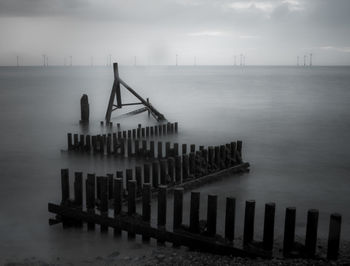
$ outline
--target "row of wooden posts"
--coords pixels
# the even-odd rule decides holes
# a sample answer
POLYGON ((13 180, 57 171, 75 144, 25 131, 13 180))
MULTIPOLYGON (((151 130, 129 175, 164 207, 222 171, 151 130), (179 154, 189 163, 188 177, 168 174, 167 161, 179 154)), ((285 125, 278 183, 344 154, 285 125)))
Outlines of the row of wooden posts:
POLYGON ((149 127, 141 127, 141 124, 139 124, 137 129, 133 129, 121 131, 117 131, 117 132, 99 135, 89 135, 67 133, 68 150, 73 150, 90 152, 92 151, 96 153, 97 152, 110 154, 114 153, 115 154, 119 153, 123 154, 125 150, 124 146, 126 141, 131 143, 131 139, 135 139, 135 146, 139 139, 148 139, 149 137, 166 135, 176 133, 178 132, 178 123, 177 122, 171 123, 157 125, 149 127))
MULTIPOLYGON (((275 218, 275 203, 266 203, 265 210, 262 241, 255 241, 254 236, 255 200, 246 201, 245 206, 243 237, 243 247, 234 246, 233 241, 235 239, 236 199, 231 197, 226 198, 225 232, 223 237, 217 234, 217 205, 218 199, 217 195, 208 195, 207 203, 207 221, 199 221, 200 199, 200 193, 195 191, 191 192, 189 225, 183 224, 183 188, 177 188, 173 190, 174 198, 173 231, 166 231, 167 213, 168 187, 163 185, 158 186, 157 193, 158 200, 157 219, 157 229, 150 226, 151 212, 152 184, 144 183, 142 187, 142 215, 136 213, 136 200, 138 188, 137 180, 128 180, 127 211, 123 211, 123 178, 114 178, 111 183, 109 177, 100 177, 100 187, 94 175, 89 175, 85 181, 86 201, 86 211, 83 210, 83 176, 80 172, 75 174, 74 187, 74 199, 70 198, 69 176, 67 170, 62 170, 61 182, 62 186, 62 200, 60 205, 49 203, 49 211, 56 214, 56 219, 50 219, 50 225, 62 222, 64 227, 73 226, 81 227, 86 221, 88 230, 95 230, 95 223, 100 225, 101 232, 107 232, 109 227, 113 228, 116 236, 121 234, 121 230, 127 231, 129 237, 135 238, 135 234, 140 234, 145 242, 154 237, 160 243, 170 242, 177 246, 183 245, 202 250, 222 254, 229 254, 235 256, 272 258, 273 253, 275 218), (109 217, 109 207, 114 208, 114 217, 109 217), (110 189, 112 187, 113 201, 110 201, 110 189), (100 199, 95 198, 99 190, 100 199), (99 201, 99 208, 96 208, 96 201, 99 201)), ((315 258, 317 252, 318 210, 312 209, 308 211, 305 240, 304 244, 295 242, 296 210, 293 206, 286 209, 284 229, 283 254, 286 257, 298 257, 315 258)), ((328 259, 333 260, 338 258, 340 241, 341 215, 337 214, 331 214, 330 218, 327 254, 328 259)))

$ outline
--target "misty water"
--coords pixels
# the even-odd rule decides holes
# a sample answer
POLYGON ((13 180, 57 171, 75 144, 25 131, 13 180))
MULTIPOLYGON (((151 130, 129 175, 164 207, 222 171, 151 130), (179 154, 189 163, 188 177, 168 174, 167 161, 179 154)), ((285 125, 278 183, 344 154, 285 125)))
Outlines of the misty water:
MULTIPOLYGON (((149 97, 152 104, 172 122, 179 121, 179 134, 169 138, 174 142, 209 146, 222 144, 239 139, 243 141, 243 159, 251 164, 250 173, 228 177, 221 181, 199 188, 201 192, 201 217, 206 218, 206 197, 208 193, 219 195, 219 206, 224 206, 225 197, 232 196, 237 198, 237 222, 236 235, 241 237, 245 200, 256 199, 256 239, 261 238, 264 204, 271 201, 276 203, 275 238, 281 240, 283 229, 285 208, 291 206, 297 207, 297 234, 304 237, 307 209, 314 208, 320 209, 319 236, 326 239, 328 233, 329 215, 334 212, 343 214, 342 238, 350 241, 350 175, 350 146, 349 142, 350 122, 350 67, 214 67, 125 67, 121 66, 119 70, 121 78, 143 96, 149 97)), ((35 256, 50 259, 58 257, 83 259, 106 255, 117 250, 124 254, 132 254, 154 248, 155 244, 143 245, 140 240, 115 239, 112 235, 101 235, 98 228, 95 233, 79 229, 63 230, 61 225, 49 226, 48 219, 54 216, 47 211, 47 202, 60 203, 60 168, 70 168, 71 177, 74 171, 104 175, 124 168, 130 163, 126 160, 66 153, 66 134, 81 132, 78 122, 80 118, 80 98, 83 93, 89 94, 91 125, 85 132, 94 133, 105 132, 98 124, 104 117, 113 80, 112 67, 1 67, 0 72, 0 116, 1 120, 0 143, 0 260, 35 256)), ((137 124, 153 125, 157 122, 144 113, 130 118, 116 119, 117 113, 113 113, 113 123, 121 123, 122 129, 136 128, 137 124)), ((223 232, 224 207, 218 210, 218 233, 223 232)), ((185 193, 185 209, 188 209, 189 193, 185 193)), ((168 213, 172 213, 172 202, 169 198, 168 213)), ((156 218, 156 206, 153 204, 152 217, 156 218)), ((184 222, 188 224, 188 211, 185 211, 184 222)), ((134 100, 125 93, 124 100, 134 100)))

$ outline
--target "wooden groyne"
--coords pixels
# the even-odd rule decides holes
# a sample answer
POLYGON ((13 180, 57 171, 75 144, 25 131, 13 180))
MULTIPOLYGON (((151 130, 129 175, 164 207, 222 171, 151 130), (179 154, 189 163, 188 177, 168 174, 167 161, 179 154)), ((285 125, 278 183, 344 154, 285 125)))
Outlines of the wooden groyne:
MULTIPOLYGON (((123 179, 119 178, 112 179, 112 191, 109 185, 110 181, 108 177, 96 177, 89 175, 83 183, 82 174, 76 172, 74 183, 74 199, 70 199, 69 175, 63 175, 61 179, 62 187, 62 197, 61 204, 48 203, 48 211, 57 216, 49 221, 51 225, 63 222, 64 228, 72 226, 81 228, 85 222, 88 230, 95 230, 95 225, 99 225, 102 233, 106 233, 112 227, 115 236, 119 236, 122 230, 127 231, 130 238, 134 238, 136 234, 142 235, 143 241, 147 242, 151 238, 156 239, 160 245, 168 241, 175 246, 186 246, 195 249, 220 254, 247 257, 273 258, 273 251, 275 220, 275 203, 265 203, 265 210, 263 230, 263 237, 260 241, 254 238, 255 200, 246 201, 244 217, 243 242, 242 246, 236 246, 232 243, 236 236, 235 228, 236 212, 236 199, 232 197, 226 198, 225 227, 225 232, 223 236, 217 234, 217 219, 218 199, 217 195, 208 195, 207 202, 207 220, 199 220, 200 214, 200 192, 191 191, 190 214, 189 223, 184 225, 183 216, 183 188, 177 188, 173 189, 174 206, 172 219, 166 215, 168 195, 168 187, 163 185, 158 186, 157 200, 157 227, 151 226, 151 183, 144 183, 141 190, 142 206, 142 214, 137 214, 136 209, 136 200, 138 187, 136 180, 128 180, 127 184, 128 190, 126 211, 123 205, 123 179), (169 220, 173 221, 172 231, 167 230, 166 226, 169 220), (86 202, 84 207, 83 200, 83 191, 86 191, 86 202), (114 194, 113 201, 109 200, 109 190, 114 194), (95 208, 97 199, 101 202, 99 208, 95 208), (113 208, 113 214, 111 217, 108 208, 113 208), (95 196, 99 190, 100 200, 95 196), (97 178, 101 180, 98 188, 97 178), (85 190, 82 188, 85 182, 85 190)), ((303 258, 318 258, 317 253, 318 209, 309 209, 307 216, 305 243, 296 243, 295 238, 296 208, 287 208, 285 217, 283 251, 284 257, 303 258)), ((337 259, 339 250, 341 223, 341 214, 331 214, 330 219, 327 252, 327 259, 332 260, 337 259)))

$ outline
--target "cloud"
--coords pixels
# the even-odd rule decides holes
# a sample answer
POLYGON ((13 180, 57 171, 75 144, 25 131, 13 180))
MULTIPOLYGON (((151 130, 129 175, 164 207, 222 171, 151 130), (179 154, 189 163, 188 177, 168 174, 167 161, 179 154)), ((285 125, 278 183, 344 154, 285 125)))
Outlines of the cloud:
POLYGON ((194 37, 205 36, 222 36, 228 34, 220 31, 203 31, 201 32, 197 32, 189 33, 186 35, 194 37))
POLYGON ((350 46, 348 47, 344 47, 328 46, 320 46, 322 47, 318 47, 322 50, 337 51, 337 52, 350 53, 350 46))

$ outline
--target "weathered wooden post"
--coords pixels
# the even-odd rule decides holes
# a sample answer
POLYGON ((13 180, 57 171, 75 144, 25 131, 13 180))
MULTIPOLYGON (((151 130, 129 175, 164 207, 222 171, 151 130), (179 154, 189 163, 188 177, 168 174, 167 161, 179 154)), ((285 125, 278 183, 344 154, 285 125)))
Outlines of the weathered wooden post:
POLYGON ((127 149, 128 157, 132 157, 133 153, 132 155, 132 140, 129 138, 127 141, 127 149))
POLYGON ((166 142, 166 152, 165 157, 168 158, 170 157, 170 142, 166 142))
POLYGON ((196 170, 195 159, 196 157, 194 152, 191 152, 189 155, 189 171, 190 175, 195 175, 195 168, 196 170))
MULTIPOLYGON (((129 180, 128 183, 128 215, 132 216, 133 215, 136 213, 136 181, 134 180, 129 180)), ((128 236, 129 238, 133 238, 135 237, 135 233, 131 231, 128 232, 128 236)))
POLYGON ((92 151, 91 150, 91 139, 90 135, 86 135, 86 145, 85 150, 88 152, 92 151))
POLYGON ((159 183, 159 163, 158 161, 154 161, 153 163, 152 161, 152 184, 154 188, 157 188, 159 183))
POLYGON ((192 191, 191 193, 190 212, 190 221, 189 228, 190 232, 195 233, 199 233, 199 216, 200 198, 200 192, 196 192, 192 191))
POLYGON ((178 122, 175 122, 174 126, 174 130, 176 134, 178 131, 178 122))
POLYGON ((135 172, 136 186, 137 189, 136 192, 137 195, 140 195, 142 190, 142 168, 140 166, 136 166, 135 168, 135 172))
POLYGON ((189 156, 187 154, 183 154, 182 157, 182 178, 183 176, 182 180, 183 182, 189 178, 189 156))
POLYGON ((150 128, 148 125, 146 128, 146 137, 148 138, 150 134, 150 128))
POLYGON ((153 137, 154 133, 154 128, 152 125, 150 128, 150 136, 153 137))
POLYGON ((162 152, 162 142, 158 142, 158 154, 157 155, 158 159, 164 158, 163 157, 162 152))
POLYGON ((150 183, 150 164, 144 164, 144 173, 143 177, 144 175, 144 181, 142 182, 146 183, 150 183))
POLYGON ((141 155, 145 157, 147 156, 147 140, 143 140, 142 143, 142 151, 141 155))
POLYGON ((133 180, 133 178, 132 169, 126 169, 126 179, 127 189, 128 187, 128 182, 132 180, 133 180))
POLYGON ((187 154, 187 144, 182 144, 182 154, 187 154))
POLYGON ((272 251, 273 247, 274 235, 274 231, 275 211, 275 203, 266 203, 265 206, 264 226, 263 241, 263 247, 265 250, 272 251))
POLYGON ((236 151, 237 153, 236 148, 236 142, 231 142, 231 164, 233 167, 236 163, 236 151))
POLYGON ((162 134, 162 125, 158 125, 158 128, 159 136, 163 135, 162 134))
POLYGON ((179 144, 178 143, 174 143, 173 153, 172 157, 173 155, 174 157, 179 155, 179 144))
POLYGON ((255 201, 253 200, 248 200, 250 201, 246 201, 245 210, 244 227, 243 244, 246 245, 252 242, 253 241, 254 233, 254 226, 255 206, 255 201))
POLYGON ((234 240, 235 220, 235 212, 236 202, 235 198, 231 197, 227 197, 229 198, 226 198, 226 206, 225 225, 225 239, 231 242, 234 240))
POLYGON ((183 212, 183 199, 184 189, 182 188, 175 188, 174 191, 174 204, 173 223, 173 229, 175 230, 179 228, 182 224, 183 212))
POLYGON ((80 134, 79 149, 80 151, 84 151, 85 143, 85 139, 83 134, 80 134))
POLYGON ((207 217, 207 232, 209 236, 215 236, 216 232, 217 213, 217 195, 208 195, 207 217))
POLYGON ((190 152, 193 152, 194 154, 195 150, 195 144, 191 144, 190 147, 190 152))
MULTIPOLYGON (((95 174, 89 174, 87 175, 86 186, 86 203, 87 213, 90 214, 95 214, 95 174)), ((91 222, 87 224, 88 231, 89 230, 94 230, 95 228, 95 223, 91 223, 91 222)))
POLYGON ((305 247, 307 256, 311 258, 315 256, 317 239, 318 219, 319 214, 318 210, 314 209, 312 209, 308 211, 307 218, 306 239, 305 237, 305 247))
POLYGON ((176 184, 180 184, 181 182, 181 155, 180 157, 179 155, 175 157, 175 182, 176 184))
POLYGON ((283 250, 283 254, 286 258, 287 257, 294 247, 295 237, 295 231, 296 213, 296 209, 293 207, 288 207, 287 209, 286 207, 285 222, 284 233, 283 250))
POLYGON ((242 141, 238 140, 236 146, 237 151, 241 158, 242 158, 242 141))
POLYGON ((214 147, 215 159, 215 163, 216 169, 220 169, 220 161, 221 163, 220 154, 220 146, 216 146, 214 147))
POLYGON ((73 136, 74 140, 74 148, 76 151, 79 147, 79 145, 78 134, 74 134, 73 136))
POLYGON ((342 218, 340 214, 336 213, 332 214, 331 214, 330 218, 329 231, 328 240, 327 255, 327 259, 331 260, 335 260, 338 258, 339 252, 340 239, 341 227, 342 218))
POLYGON ((141 128, 141 133, 143 139, 145 136, 145 128, 141 128))
POLYGON ((167 133, 166 124, 163 124, 162 127, 163 135, 167 135, 167 133))
POLYGON ((80 100, 81 110, 81 123, 88 123, 89 121, 89 107, 88 96, 85 94, 84 93, 80 100))
POLYGON ((154 126, 154 135, 157 136, 158 136, 158 126, 154 126))
POLYGON ((154 157, 155 159, 155 144, 153 140, 151 141, 150 142, 150 148, 149 157, 153 159, 154 157))
POLYGON ((161 185, 165 185, 167 184, 166 180, 167 182, 167 171, 166 173, 167 165, 167 160, 165 159, 161 160, 160 161, 160 183, 161 185))
POLYGON ((136 129, 132 129, 132 135, 133 139, 136 139, 136 129))
POLYGON ((125 130, 123 131, 122 132, 123 138, 126 139, 127 137, 127 131, 125 130))
POLYGON ((214 158, 215 160, 214 153, 214 148, 213 146, 209 146, 208 149, 208 167, 210 172, 212 172, 215 167, 215 163, 214 158))
MULTIPOLYGON (((102 177, 101 180, 101 216, 106 217, 108 217, 108 200, 107 183, 107 177, 102 177)), ((101 226, 101 233, 108 232, 108 226, 102 225, 101 226)))
POLYGON ((226 149, 225 145, 220 145, 220 169, 224 169, 225 167, 226 150, 226 149))
POLYGON ((112 138, 111 134, 108 134, 107 139, 107 154, 110 155, 111 153, 111 143, 112 139, 110 138, 112 138))
POLYGON ((168 175, 170 179, 170 183, 173 183, 175 179, 175 161, 173 157, 169 157, 167 161, 168 161, 168 175))
POLYGON ((69 170, 67 169, 61 169, 61 188, 62 196, 61 205, 65 205, 65 204, 69 203, 70 194, 69 185, 69 170))
POLYGON ((135 152, 134 153, 137 158, 140 154, 139 144, 139 140, 136 139, 134 142, 134 146, 135 152))
MULTIPOLYGON (((147 183, 145 183, 143 184, 142 195, 142 220, 147 223, 150 224, 151 216, 151 184, 147 183)), ((144 241, 148 241, 151 239, 147 236, 144 236, 143 234, 142 239, 144 241)))
POLYGON ((125 155, 125 139, 121 138, 123 139, 120 139, 120 154, 123 158, 125 155))
POLYGON ((68 150, 72 150, 73 149, 72 138, 72 133, 67 133, 68 148, 68 150))
POLYGON ((130 139, 132 135, 132 131, 130 130, 126 131, 128 132, 128 139, 130 139))
POLYGON ((139 139, 141 136, 141 129, 139 128, 137 128, 137 138, 139 139))
MULTIPOLYGON (((83 176, 82 172, 75 172, 74 189, 74 203, 79 210, 82 210, 83 200, 83 176)), ((83 221, 81 220, 77 220, 75 224, 76 226, 81 227, 83 226, 83 221)))
MULTIPOLYGON (((167 202, 167 186, 165 186, 161 185, 160 187, 159 185, 158 196, 158 210, 157 221, 158 229, 165 230, 166 222, 167 202)), ((161 244, 165 242, 165 239, 158 239, 157 243, 161 244)))
MULTIPOLYGON (((114 218, 117 219, 117 217, 121 214, 122 210, 123 191, 123 182, 122 178, 116 178, 114 181, 114 218)), ((114 231, 114 236, 120 236, 121 234, 121 229, 117 228, 115 228, 114 231)))

